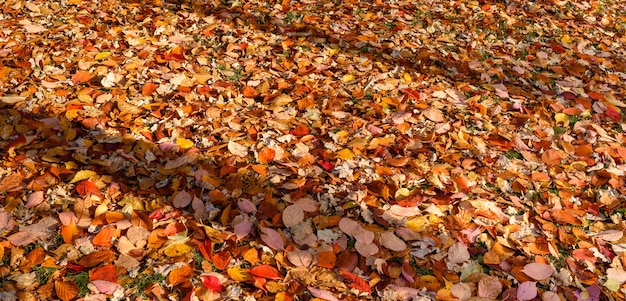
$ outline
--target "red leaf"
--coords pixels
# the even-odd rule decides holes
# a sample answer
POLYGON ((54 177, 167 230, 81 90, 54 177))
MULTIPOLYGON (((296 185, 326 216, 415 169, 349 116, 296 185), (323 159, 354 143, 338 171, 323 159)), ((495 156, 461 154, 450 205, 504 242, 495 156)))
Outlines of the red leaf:
POLYGON ((613 120, 613 121, 618 122, 620 121, 622 116, 621 115, 620 111, 612 106, 607 106, 607 108, 605 112, 606 115, 613 120))
POLYGON ((25 145, 26 143, 26 139, 24 135, 19 135, 17 138, 12 141, 7 145, 6 149, 10 149, 11 148, 17 149, 25 145))
POLYGON ((327 171, 331 171, 334 167, 335 166, 331 163, 327 161, 319 161, 318 163, 327 171))
POLYGON ((221 292, 224 288, 219 279, 215 276, 212 275, 202 276, 202 282, 204 286, 208 288, 214 292, 221 292))
POLYGON ((367 282, 363 279, 357 275, 346 270, 341 269, 343 270, 340 271, 340 275, 351 283, 348 285, 352 288, 354 288, 360 291, 360 292, 371 293, 371 288, 367 282))
POLYGON ((283 279, 283 277, 279 272, 277 269, 272 266, 268 265, 261 265, 253 267, 250 271, 250 273, 255 276, 260 277, 271 279, 283 279))
POLYGON ((83 197, 89 195, 99 195, 101 194, 100 190, 94 183, 89 180, 85 180, 81 182, 76 186, 76 190, 79 195, 83 197))

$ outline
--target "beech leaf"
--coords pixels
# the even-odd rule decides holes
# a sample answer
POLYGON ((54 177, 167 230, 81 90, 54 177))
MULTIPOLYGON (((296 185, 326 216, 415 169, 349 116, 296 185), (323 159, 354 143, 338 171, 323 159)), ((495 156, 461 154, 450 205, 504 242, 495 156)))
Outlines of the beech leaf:
POLYGON ((271 248, 275 250, 279 251, 284 249, 284 241, 282 237, 276 230, 266 227, 259 227, 260 235, 260 237, 265 244, 266 244, 271 248))
POLYGON ((296 249, 287 253, 287 258, 294 266, 299 267, 309 267, 312 263, 313 259, 313 255, 310 252, 296 249))
POLYGON ((530 263, 526 264, 522 270, 523 273, 535 280, 540 281, 549 279, 555 271, 555 270, 552 266, 548 264, 536 263, 530 263))
POLYGON ((536 282, 530 281, 526 281, 521 283, 518 287, 517 292, 517 299, 521 301, 526 301, 531 300, 537 297, 538 291, 537 292, 536 282))

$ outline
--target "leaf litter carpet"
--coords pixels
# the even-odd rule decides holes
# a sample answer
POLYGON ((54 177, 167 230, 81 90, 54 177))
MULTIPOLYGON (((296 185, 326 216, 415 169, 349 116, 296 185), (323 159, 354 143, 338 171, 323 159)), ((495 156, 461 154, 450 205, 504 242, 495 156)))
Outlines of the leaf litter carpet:
POLYGON ((625 198, 626 149, 624 143, 626 8, 622 1, 400 1, 240 1, 163 3, 159 1, 81 0, 43 1, 4 0, 0 14, 0 266, 0 299, 5 300, 364 300, 624 300, 626 277, 625 198))

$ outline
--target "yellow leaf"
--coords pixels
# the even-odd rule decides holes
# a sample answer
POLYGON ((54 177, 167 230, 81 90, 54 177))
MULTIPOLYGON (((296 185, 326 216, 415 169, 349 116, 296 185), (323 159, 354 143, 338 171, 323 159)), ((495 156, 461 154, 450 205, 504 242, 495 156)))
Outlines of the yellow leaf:
POLYGON ((568 119, 567 115, 563 113, 557 113, 554 118, 557 123, 560 122, 564 123, 569 120, 568 119))
POLYGON ((91 103, 93 102, 93 98, 90 95, 86 94, 79 94, 78 93, 77 98, 81 103, 91 103))
POLYGON ((252 279, 251 275, 249 272, 238 267, 227 268, 227 272, 229 276, 232 280, 242 282, 247 281, 252 279))
POLYGON ((88 179, 92 177, 97 175, 97 173, 93 171, 89 170, 81 170, 76 173, 70 183, 75 183, 83 180, 88 179))
POLYGON ((572 38, 569 35, 565 34, 567 35, 563 35, 561 39, 561 42, 568 44, 573 42, 572 38))
POLYGON ((333 48, 329 50, 329 55, 332 56, 338 54, 340 50, 339 48, 333 48))
POLYGON ((183 149, 187 149, 192 147, 195 145, 193 141, 183 138, 177 138, 175 143, 183 149))
POLYGON ((349 82, 354 80, 355 79, 354 75, 351 74, 347 74, 343 76, 342 79, 343 82, 349 82))
POLYGON ((406 223, 407 228, 416 232, 421 232, 425 230, 429 223, 426 217, 424 216, 419 216, 408 220, 406 223))
POLYGON ((405 72, 402 77, 404 80, 404 81, 408 82, 412 82, 412 78, 410 74, 406 72, 405 72))
POLYGON ((65 162, 65 168, 72 170, 73 169, 77 168, 78 166, 75 162, 71 161, 67 161, 69 162, 65 162))
POLYGON ((104 51, 106 52, 101 52, 96 55, 94 59, 97 60, 102 60, 107 58, 111 56, 112 53, 108 51, 104 51))
POLYGON ((76 119, 78 116, 79 110, 75 109, 70 109, 72 110, 67 110, 65 116, 69 119, 76 119))
POLYGON ((253 265, 260 261, 258 252, 255 248, 251 248, 246 251, 243 254, 244 259, 249 262, 253 265))
POLYGON ((185 243, 175 243, 177 244, 172 244, 162 249, 163 254, 164 254, 169 257, 176 257, 184 255, 192 251, 192 247, 185 243))
POLYGON ((336 153, 337 157, 343 160, 348 160, 353 158, 354 157, 354 153, 349 149, 345 148, 336 153))

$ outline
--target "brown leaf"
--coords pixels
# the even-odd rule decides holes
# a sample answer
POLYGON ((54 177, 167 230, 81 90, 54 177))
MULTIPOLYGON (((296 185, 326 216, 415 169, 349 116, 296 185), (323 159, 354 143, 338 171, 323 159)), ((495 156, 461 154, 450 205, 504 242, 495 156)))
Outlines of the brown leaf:
POLYGON ((104 265, 93 269, 89 271, 89 277, 90 281, 101 280, 110 282, 117 283, 118 279, 117 271, 116 270, 116 266, 112 264, 106 264, 104 265))
POLYGON ((107 249, 100 251, 96 251, 87 255, 83 256, 77 263, 82 266, 87 267, 92 267, 102 263, 107 263, 115 260, 115 255, 111 249, 107 249))
POLYGON ((57 280, 54 285, 56 294, 57 294, 58 298, 64 301, 68 301, 73 299, 78 296, 79 290, 78 286, 75 282, 67 281, 63 281, 57 280))

